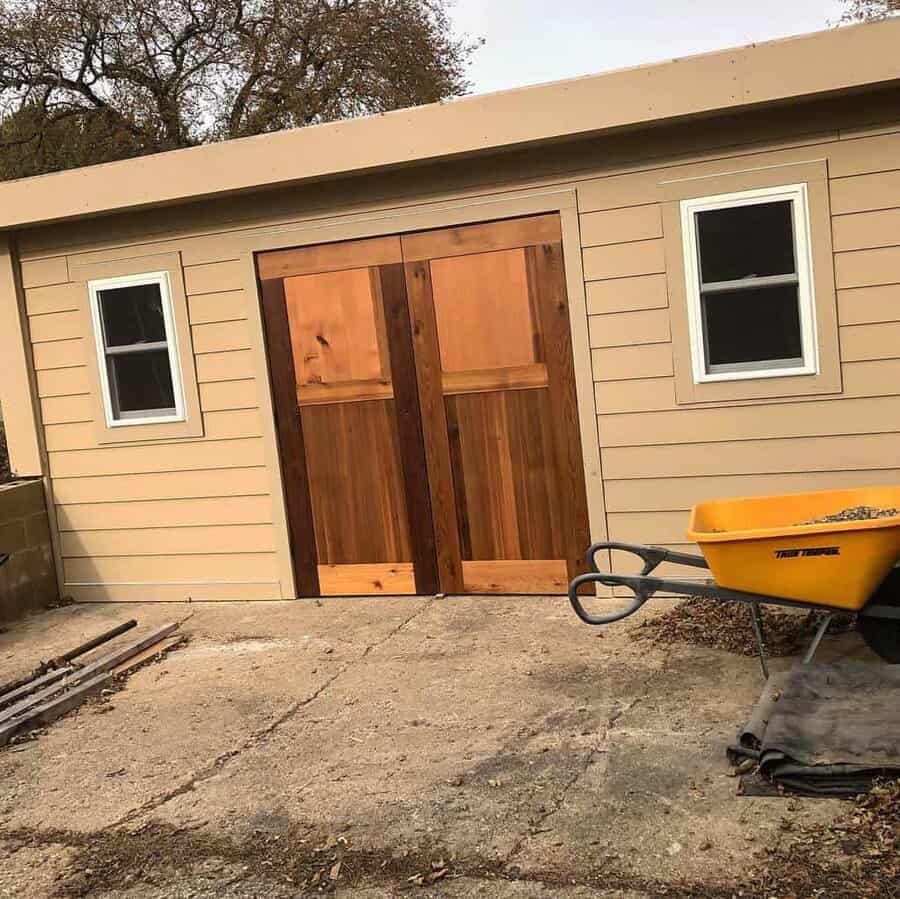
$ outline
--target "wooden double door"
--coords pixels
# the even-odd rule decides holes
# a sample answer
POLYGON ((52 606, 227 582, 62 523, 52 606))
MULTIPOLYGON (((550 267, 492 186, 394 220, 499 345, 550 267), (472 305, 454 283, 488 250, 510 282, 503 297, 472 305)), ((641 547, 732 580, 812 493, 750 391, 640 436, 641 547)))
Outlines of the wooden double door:
POLYGON ((554 214, 453 228, 263 253, 257 261, 296 583, 301 596, 392 594, 479 593, 564 593, 568 579, 581 571, 589 532, 559 218, 554 214))

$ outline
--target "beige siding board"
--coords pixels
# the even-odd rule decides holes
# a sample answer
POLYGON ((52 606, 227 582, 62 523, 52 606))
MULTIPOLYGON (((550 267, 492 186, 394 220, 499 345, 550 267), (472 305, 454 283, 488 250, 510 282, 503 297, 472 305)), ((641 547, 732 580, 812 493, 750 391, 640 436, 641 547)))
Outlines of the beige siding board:
POLYGON ((60 505, 122 502, 129 503, 150 500, 268 495, 271 488, 268 470, 262 466, 224 471, 218 469, 183 472, 152 472, 140 474, 86 477, 55 478, 53 484, 55 502, 60 505))
POLYGON ((592 361, 595 381, 613 381, 672 376, 674 372, 672 348, 671 343, 640 346, 596 349, 592 351, 592 361))
POLYGON ((191 266, 187 266, 184 270, 186 292, 190 295, 199 294, 219 293, 229 291, 241 290, 244 285, 244 270, 239 260, 229 260, 191 266))
POLYGON ((278 576, 276 556, 268 553, 229 554, 203 554, 183 556, 170 555, 90 558, 74 558, 63 560, 66 583, 150 582, 164 580, 169 583, 207 582, 214 581, 275 581, 278 576))
POLYGON ((845 396, 861 397, 894 396, 900 395, 900 358, 868 361, 848 362, 843 365, 843 383, 845 396))
POLYGON ((27 315, 31 316, 61 312, 74 311, 80 308, 79 288, 72 284, 56 284, 48 286, 31 288, 25 291, 25 299, 27 315))
POLYGON ((45 424, 44 428, 46 448, 48 452, 55 452, 69 450, 92 448, 97 446, 97 431, 93 422, 71 422, 73 423, 45 424))
POLYGON ((856 250, 900 245, 900 208, 882 210, 833 217, 833 244, 836 252, 856 250))
POLYGON ((838 300, 839 320, 841 325, 851 325, 900 321, 900 283, 838 291, 838 300))
POLYGON ((267 524, 222 526, 222 524, 187 527, 134 528, 65 532, 61 534, 61 549, 64 558, 90 557, 95 558, 105 557, 215 554, 275 553, 275 535, 273 527, 267 524))
POLYGON ((652 545, 689 543, 686 533, 689 522, 689 516, 684 510, 671 512, 642 512, 608 513, 608 521, 610 540, 618 542, 652 544, 652 545))
POLYGON ((664 240, 657 239, 583 249, 584 276, 587 281, 661 273, 665 271, 665 263, 664 240))
POLYGON ((880 470, 805 472, 757 475, 659 478, 609 481, 605 489, 608 513, 684 511, 690 510, 695 504, 709 500, 728 497, 753 496, 870 486, 888 486, 900 483, 900 468, 880 470))
POLYGON ((676 408, 674 380, 670 377, 627 380, 614 382, 606 381, 595 383, 595 400, 598 414, 629 413, 644 411, 653 411, 676 408))
POLYGON ((33 358, 36 370, 60 369, 85 366, 86 362, 84 343, 83 339, 76 339, 37 344, 33 346, 33 358))
POLYGON ((34 316, 29 319, 29 326, 32 343, 66 340, 83 336, 82 318, 80 311, 71 311, 67 312, 58 312, 34 316))
MULTIPOLYGON (((89 477, 102 475, 133 474, 156 472, 183 472, 206 469, 223 469, 260 466, 265 464, 262 442, 259 438, 246 440, 204 441, 141 446, 133 446, 55 453, 50 454, 50 473, 55 478, 89 477)), ((223 471, 220 476, 223 483, 229 478, 228 473, 223 471)))
POLYGON ((49 258, 23 261, 21 265, 22 286, 26 289, 64 283, 69 280, 67 260, 65 256, 58 256, 49 258))
POLYGON ((841 131, 841 141, 829 149, 829 170, 832 177, 844 177, 857 174, 867 174, 897 169, 900 156, 900 130, 896 121, 884 127, 879 124, 876 128, 858 129, 853 134, 846 130, 841 131))
POLYGON ((91 422, 93 418, 93 407, 90 395, 84 394, 75 396, 49 397, 41 398, 42 419, 45 425, 82 422, 91 422))
POLYGON ((588 282, 586 286, 587 296, 587 308, 589 314, 604 314, 664 308, 668 305, 666 277, 663 273, 644 276, 612 279, 601 281, 588 282))
POLYGON ((668 310, 648 310, 644 311, 613 313, 606 315, 594 315, 589 317, 590 344, 592 348, 617 347, 670 342, 671 338, 668 310))
POLYGON ((787 472, 886 469, 894 467, 900 457, 900 433, 786 439, 754 440, 715 443, 605 448, 602 453, 605 477, 609 480, 641 478, 685 477, 707 475, 783 473, 787 472))
POLYGON ((53 397, 74 396, 80 394, 87 394, 90 390, 90 383, 86 366, 74 368, 54 369, 38 371, 36 377, 39 397, 53 397))
POLYGON ((601 446, 630 446, 699 443, 708 443, 711 439, 724 441, 876 433, 900 428, 900 396, 889 397, 812 401, 801 403, 786 403, 707 409, 692 409, 602 416, 600 423, 601 446))
POLYGON ((841 357, 844 362, 866 360, 900 358, 900 322, 886 322, 888 323, 848 326, 840 329, 840 337, 841 357))
POLYGON ((900 170, 860 175, 851 177, 832 179, 830 185, 831 208, 834 215, 878 210, 900 206, 900 170))
POLYGON ((190 296, 188 302, 190 324, 197 324, 223 322, 243 319, 247 317, 246 295, 243 289, 211 294, 202 294, 190 296))
POLYGON ((252 350, 239 350, 229 352, 205 353, 195 357, 198 382, 203 383, 226 381, 237 381, 255 378, 256 370, 252 350))
POLYGON ((177 585, 147 582, 138 584, 83 585, 65 584, 65 592, 79 602, 166 602, 205 601, 209 602, 278 600, 283 598, 278 583, 193 584, 177 585))
POLYGON ((197 325, 192 327, 193 346, 195 354, 247 349, 252 347, 249 324, 246 320, 229 322, 197 325))
POLYGON ((272 503, 269 495, 204 498, 187 498, 153 501, 74 504, 56 507, 60 531, 79 532, 136 529, 136 533, 143 533, 142 529, 202 527, 206 526, 272 524, 272 503))
POLYGON ((259 404, 255 380, 233 381, 206 383, 199 384, 201 409, 205 412, 256 408, 259 404))
MULTIPOLYGON (((257 409, 241 409, 218 412, 211 412, 204 415, 204 434, 207 439, 212 440, 259 437, 262 433, 262 426, 257 409)), ((45 426, 46 447, 49 452, 98 448, 97 430, 93 422, 73 423, 50 424, 45 426)))
POLYGON ((606 245, 632 241, 653 239, 662 237, 662 220, 658 203, 639 206, 584 214, 580 216, 580 223, 582 246, 586 247, 606 245))
POLYGON ((204 427, 205 437, 209 440, 244 438, 262 436, 263 430, 259 409, 255 408, 240 409, 208 412, 204 414, 204 427))
MULTIPOLYGON (((596 382, 595 387, 595 400, 598 414, 603 415, 656 411, 681 410, 688 413, 697 406, 679 406, 676 401, 674 380, 670 377, 596 382)), ((854 362, 845 363, 843 367, 843 391, 841 396, 845 398, 890 397, 900 395, 900 358, 894 359, 854 362)), ((752 401, 744 404, 717 403, 716 408, 735 408, 750 406, 760 410, 760 414, 765 414, 764 408, 773 402, 752 401)), ((820 402, 816 397, 803 397, 795 399, 775 400, 774 402, 797 403, 820 402)))
POLYGON ((897 246, 835 254, 835 263, 836 286, 840 289, 896 284, 900 283, 900 246, 897 246))

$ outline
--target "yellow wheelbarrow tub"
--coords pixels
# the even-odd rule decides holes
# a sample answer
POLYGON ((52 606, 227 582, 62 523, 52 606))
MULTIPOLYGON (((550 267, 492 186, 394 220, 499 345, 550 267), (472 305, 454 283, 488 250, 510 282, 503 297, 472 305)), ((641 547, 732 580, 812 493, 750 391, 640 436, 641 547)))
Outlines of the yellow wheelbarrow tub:
POLYGON ((856 611, 863 607, 900 557, 900 515, 885 518, 802 524, 860 506, 882 509, 900 508, 900 486, 856 488, 832 491, 717 500, 700 503, 693 508, 687 537, 699 545, 717 585, 724 588, 856 611))

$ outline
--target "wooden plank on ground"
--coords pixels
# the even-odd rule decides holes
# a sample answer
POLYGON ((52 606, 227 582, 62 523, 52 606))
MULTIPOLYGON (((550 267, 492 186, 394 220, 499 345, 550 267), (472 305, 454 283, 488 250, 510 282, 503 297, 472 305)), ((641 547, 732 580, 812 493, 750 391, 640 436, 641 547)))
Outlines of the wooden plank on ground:
MULTIPOLYGON (((110 671, 116 666, 171 634, 179 625, 176 621, 148 633, 142 637, 119 647, 77 670, 70 676, 30 696, 0 712, 0 722, 28 721, 33 711, 53 701, 52 697, 64 690, 70 693, 70 688, 75 687, 91 679, 98 674, 110 671)), ((4 745, 1 736, 0 745, 4 745)), ((4 731, 0 727, 0 735, 4 731)))

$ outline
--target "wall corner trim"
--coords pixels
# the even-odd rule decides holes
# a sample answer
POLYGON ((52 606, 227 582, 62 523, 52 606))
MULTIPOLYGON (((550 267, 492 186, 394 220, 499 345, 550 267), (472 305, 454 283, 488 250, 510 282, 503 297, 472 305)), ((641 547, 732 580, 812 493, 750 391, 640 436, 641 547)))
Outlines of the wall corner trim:
POLYGON ((0 407, 4 423, 11 471, 19 477, 43 476, 40 428, 35 383, 19 268, 12 235, 8 232, 0 235, 0 357, 3 361, 0 383, 0 407))

